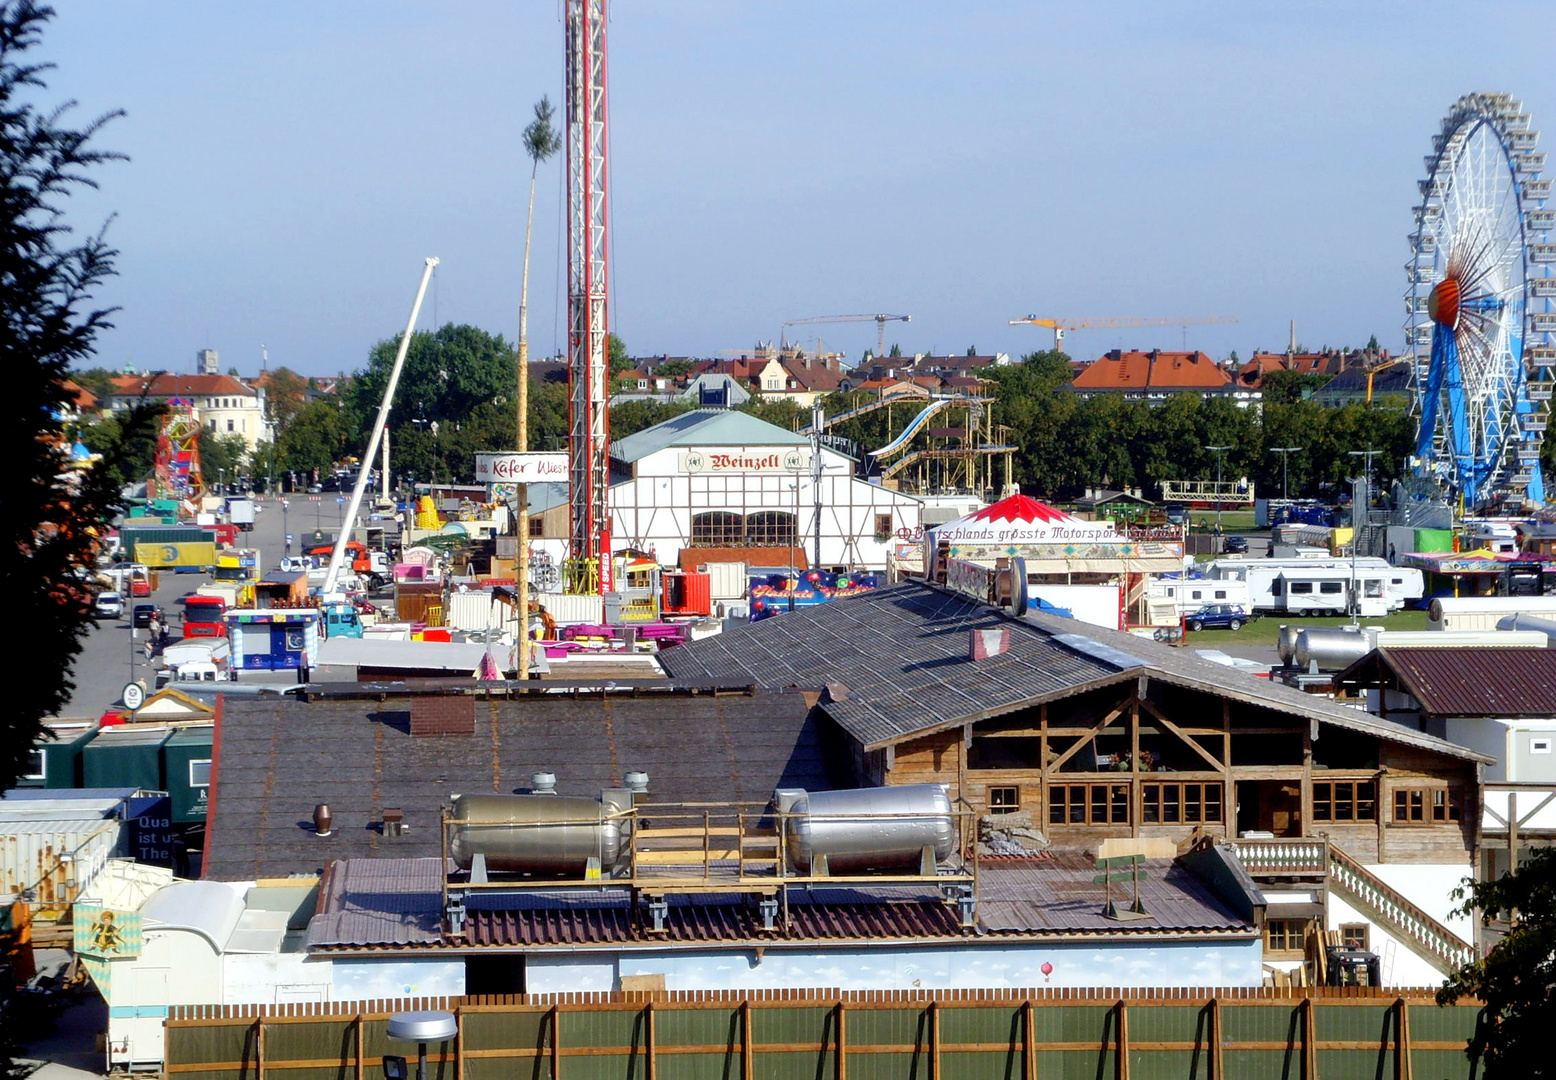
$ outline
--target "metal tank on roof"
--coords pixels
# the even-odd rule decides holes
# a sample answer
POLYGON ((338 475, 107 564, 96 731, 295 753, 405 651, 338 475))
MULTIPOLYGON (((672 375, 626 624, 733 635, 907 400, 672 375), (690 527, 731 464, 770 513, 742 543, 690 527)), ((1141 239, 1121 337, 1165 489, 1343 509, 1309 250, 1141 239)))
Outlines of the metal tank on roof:
POLYGON ((593 863, 607 876, 619 868, 629 847, 631 798, 629 792, 605 792, 600 800, 550 794, 516 795, 454 795, 450 836, 450 854, 461 869, 471 869, 476 855, 483 856, 489 871, 584 877, 593 863))
POLYGON ((789 864, 799 873, 821 876, 892 871, 917 872, 924 849, 932 850, 936 863, 947 859, 956 848, 956 826, 946 785, 921 784, 808 793, 801 789, 779 789, 773 799, 782 818, 789 864))

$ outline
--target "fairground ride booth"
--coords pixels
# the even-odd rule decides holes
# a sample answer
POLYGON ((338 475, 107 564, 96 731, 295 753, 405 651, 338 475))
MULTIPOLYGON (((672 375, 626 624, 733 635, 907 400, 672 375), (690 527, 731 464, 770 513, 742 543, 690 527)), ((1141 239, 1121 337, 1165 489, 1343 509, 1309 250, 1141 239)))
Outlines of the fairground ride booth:
POLYGON ((968 515, 926 531, 925 556, 931 578, 944 582, 947 560, 952 559, 993 567, 1001 561, 1019 558, 1026 562, 1028 601, 1034 606, 1064 614, 1094 625, 1161 638, 1173 636, 1180 623, 1175 607, 1149 599, 1151 577, 1185 570, 1185 557, 1182 543, 1134 540, 1115 531, 1111 522, 1087 521, 1019 493, 968 515))

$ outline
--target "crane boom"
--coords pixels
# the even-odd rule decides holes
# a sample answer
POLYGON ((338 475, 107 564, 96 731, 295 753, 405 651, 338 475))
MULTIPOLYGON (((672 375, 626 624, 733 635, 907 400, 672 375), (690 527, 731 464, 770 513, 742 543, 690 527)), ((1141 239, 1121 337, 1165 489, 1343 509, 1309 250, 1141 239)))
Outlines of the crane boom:
POLYGON ((878 358, 884 352, 884 328, 886 323, 894 321, 911 322, 911 315, 882 314, 835 315, 788 320, 784 323, 780 336, 780 345, 786 344, 784 331, 790 326, 808 324, 855 322, 875 321, 878 326, 878 346, 875 354, 878 358))
POLYGON ((1061 345, 1066 331, 1090 329, 1153 328, 1172 326, 1211 325, 1237 323, 1238 317, 1228 315, 1177 317, 1099 317, 1072 319, 1059 319, 1041 318, 1035 315, 1029 315, 1023 318, 1009 320, 1009 325, 1030 325, 1047 327, 1055 332, 1055 349, 1061 345))

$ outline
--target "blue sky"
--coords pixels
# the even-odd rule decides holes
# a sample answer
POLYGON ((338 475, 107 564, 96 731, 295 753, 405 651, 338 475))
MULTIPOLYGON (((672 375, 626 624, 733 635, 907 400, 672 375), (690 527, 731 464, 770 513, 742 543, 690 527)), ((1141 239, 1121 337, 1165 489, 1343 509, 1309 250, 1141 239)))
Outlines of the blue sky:
MULTIPOLYGON (((1405 238, 1429 140, 1453 99, 1475 89, 1521 96, 1537 127, 1556 124, 1548 9, 1531 4, 1333 3, 741 3, 736 0, 613 0, 610 33, 613 325, 633 352, 708 355, 776 337, 785 319, 859 312, 911 313, 914 322, 887 328, 906 351, 1027 351, 1051 344, 1049 331, 1005 325, 1017 316, 1238 315, 1238 325, 1189 328, 1187 343, 1216 355, 1284 345, 1291 318, 1306 346, 1402 342, 1405 238)), ((267 345, 271 363, 318 375, 360 367, 373 343, 402 328, 424 255, 443 259, 422 323, 464 321, 515 339, 528 167, 518 137, 540 95, 562 102, 563 32, 559 2, 73 0, 62 4, 42 50, 57 65, 46 101, 77 99, 81 117, 123 108, 100 142, 132 159, 99 171, 100 191, 75 199, 72 221, 90 229, 111 213, 121 275, 103 298, 123 307, 99 352, 103 364, 190 370, 201 347, 250 373, 267 345)), ((531 352, 561 348, 565 313, 560 157, 541 170, 531 291, 531 352)), ((1114 347, 1182 347, 1179 329, 1075 332, 1066 344, 1085 359, 1114 347)), ((875 343, 875 324, 821 326, 823 344, 854 358, 875 343)))

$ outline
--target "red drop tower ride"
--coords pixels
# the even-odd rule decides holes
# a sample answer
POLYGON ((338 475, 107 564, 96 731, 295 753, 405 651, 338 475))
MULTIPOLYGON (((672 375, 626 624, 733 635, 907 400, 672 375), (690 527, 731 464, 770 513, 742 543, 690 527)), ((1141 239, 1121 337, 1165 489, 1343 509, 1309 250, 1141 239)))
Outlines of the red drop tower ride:
POLYGON ((566 0, 566 160, 568 179, 568 318, 570 537, 570 592, 612 591, 609 496, 609 422, 608 261, 606 0, 566 0))

